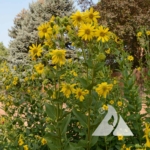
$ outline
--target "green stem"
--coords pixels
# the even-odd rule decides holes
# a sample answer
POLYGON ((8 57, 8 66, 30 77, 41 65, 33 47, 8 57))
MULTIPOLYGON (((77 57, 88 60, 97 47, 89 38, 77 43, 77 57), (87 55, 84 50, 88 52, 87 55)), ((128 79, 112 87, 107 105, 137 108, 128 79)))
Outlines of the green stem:
MULTIPOLYGON (((90 94, 89 99, 88 112, 88 145, 87 150, 90 150, 91 136, 91 128, 90 130, 91 126, 90 121, 91 114, 91 110, 92 96, 92 90, 90 90, 89 93, 90 94)), ((94 69, 93 67, 92 76, 92 85, 94 82, 94 69)), ((87 76, 88 76, 88 75, 87 74, 87 76)), ((87 77, 87 79, 88 79, 88 78, 87 77)))
POLYGON ((88 115, 88 138, 87 136, 88 140, 88 145, 87 150, 90 150, 91 137, 91 133, 90 126, 91 128, 90 120, 91 112, 91 108, 90 108, 92 100, 91 97, 92 97, 91 94, 91 89, 90 91, 90 95, 89 102, 88 115))
POLYGON ((107 146, 106 139, 106 135, 104 139, 105 139, 105 146, 106 150, 107 150, 107 146))

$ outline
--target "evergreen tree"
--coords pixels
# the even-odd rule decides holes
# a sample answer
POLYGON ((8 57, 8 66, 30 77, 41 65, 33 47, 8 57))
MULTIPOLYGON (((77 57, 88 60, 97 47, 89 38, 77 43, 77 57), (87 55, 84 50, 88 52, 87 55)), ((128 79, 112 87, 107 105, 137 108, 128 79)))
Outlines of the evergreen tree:
POLYGON ((3 42, 0 42, 0 62, 5 59, 8 54, 8 50, 7 49, 4 45, 3 42))
POLYGON ((25 58, 28 56, 27 54, 29 50, 29 46, 34 43, 35 44, 40 42, 41 43, 42 42, 40 38, 39 40, 37 29, 38 26, 43 22, 50 21, 48 20, 52 17, 50 16, 69 16, 73 11, 74 10, 73 3, 71 0, 39 0, 30 4, 29 5, 29 10, 27 10, 23 9, 16 17, 14 20, 14 25, 9 31, 9 35, 12 39, 9 45, 10 56, 9 59, 14 65, 14 63, 17 64, 22 62, 25 63, 27 59, 25 58))

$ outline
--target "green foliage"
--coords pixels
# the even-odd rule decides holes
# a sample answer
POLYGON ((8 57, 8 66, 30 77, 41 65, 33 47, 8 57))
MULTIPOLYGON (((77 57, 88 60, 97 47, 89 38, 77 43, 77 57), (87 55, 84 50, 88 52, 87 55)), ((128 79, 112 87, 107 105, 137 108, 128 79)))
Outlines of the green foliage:
MULTIPOLYGON (((99 20, 100 23, 109 27, 111 31, 112 31, 120 38, 124 41, 124 49, 134 56, 134 67, 138 66, 139 65, 139 61, 137 60, 141 59, 141 50, 140 45, 138 41, 136 35, 138 30, 139 31, 142 25, 148 28, 149 30, 150 18, 149 20, 150 10, 150 4, 149 0, 143 0, 145 1, 139 0, 130 0, 132 1, 124 0, 113 0, 113 2, 109 0, 102 0, 95 6, 95 10, 99 11, 101 16, 101 18, 99 20)), ((143 63, 145 59, 146 58, 142 58, 143 63)))
MULTIPOLYGON (((30 65, 26 65, 22 70, 22 65, 16 66, 11 71, 5 61, 0 71, 2 72, 1 76, 4 92, 0 94, 0 100, 7 115, 0 117, 1 136, 0 137, 0 145, 3 149, 18 150, 22 150, 27 145, 27 149, 37 150, 113 150, 128 150, 142 148, 149 149, 150 137, 150 121, 149 117, 150 111, 150 83, 148 81, 150 73, 149 70, 145 75, 142 70, 143 64, 137 69, 143 78, 142 86, 144 87, 143 94, 146 94, 144 102, 139 92, 141 90, 137 83, 133 68, 133 63, 134 57, 127 52, 123 50, 124 45, 115 41, 115 35, 106 28, 100 28, 96 21, 87 17, 91 12, 86 10, 86 13, 82 13, 85 22, 77 25, 75 25, 73 16, 78 14, 74 14, 70 17, 58 18, 60 17, 53 18, 53 21, 48 24, 48 28, 53 31, 49 36, 42 36, 46 40, 51 40, 49 45, 41 43, 44 46, 34 46, 30 50, 30 55, 32 59, 30 65), (108 136, 93 136, 93 133, 109 112, 109 105, 112 105, 116 111, 117 116, 120 115, 131 130, 134 136, 124 136, 120 133, 114 136, 112 131, 108 136), (68 39, 72 42, 75 48, 79 50, 77 53, 77 59, 67 60, 66 55, 65 44, 68 39), (122 77, 113 76, 111 68, 105 56, 113 55, 118 66, 117 70, 122 77), (101 33, 97 38, 92 32, 100 29, 101 33), (142 104, 146 104, 146 112, 142 114, 142 104), (104 35, 106 41, 98 40, 99 36, 104 39, 104 35), (90 36, 90 40, 86 37, 90 36), (40 53, 42 55, 36 55, 40 53)), ((143 35, 146 51, 146 60, 148 67, 148 71, 150 68, 150 53, 149 49, 150 35, 143 35)), ((117 122, 114 126, 112 126, 115 118, 109 118, 107 123, 110 125, 116 129, 119 121, 118 117, 117 122)), ((144 32, 144 34, 150 32, 144 32)))
POLYGON ((6 59, 7 54, 8 56, 8 51, 6 47, 4 46, 2 42, 0 42, 0 62, 5 59, 6 59))
POLYGON ((41 22, 45 22, 50 20, 51 16, 66 16, 70 15, 73 10, 73 3, 69 0, 39 0, 35 2, 33 2, 31 3, 28 10, 23 9, 16 17, 14 20, 14 25, 9 31, 9 35, 12 39, 12 40, 9 45, 10 56, 9 61, 10 61, 15 64, 24 63, 28 62, 27 61, 29 46, 34 43, 34 44, 38 43, 37 44, 44 42, 43 41, 42 39, 39 39, 37 32, 37 28, 40 24, 41 22))

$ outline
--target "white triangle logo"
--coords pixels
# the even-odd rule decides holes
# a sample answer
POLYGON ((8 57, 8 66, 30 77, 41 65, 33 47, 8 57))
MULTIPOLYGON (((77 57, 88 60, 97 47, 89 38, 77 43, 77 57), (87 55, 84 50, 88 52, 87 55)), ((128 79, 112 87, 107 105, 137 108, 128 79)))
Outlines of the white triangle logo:
POLYGON ((121 116, 120 114, 119 117, 120 118, 118 118, 118 116, 116 110, 111 105, 107 105, 108 107, 108 112, 100 124, 97 128, 92 135, 93 136, 106 136, 110 134, 114 129, 114 131, 113 134, 115 136, 120 136, 118 135, 127 136, 133 136, 133 134, 130 129, 125 122, 121 116), (113 115, 114 119, 113 125, 110 125, 108 122, 113 115), (118 119, 120 119, 119 120, 118 125, 117 124, 117 123, 118 119), (116 126, 115 131, 114 128, 116 125, 117 125, 117 128, 116 126))

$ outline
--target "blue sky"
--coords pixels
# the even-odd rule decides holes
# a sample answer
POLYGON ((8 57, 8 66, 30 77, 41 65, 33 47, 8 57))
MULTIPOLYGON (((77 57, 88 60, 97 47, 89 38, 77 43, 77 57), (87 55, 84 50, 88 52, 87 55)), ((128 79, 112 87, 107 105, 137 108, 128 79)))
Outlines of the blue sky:
MULTIPOLYGON (((13 21, 17 14, 20 13, 20 12, 23 8, 28 9, 29 5, 29 3, 32 3, 32 1, 37 1, 35 0, 0 0, 0 17, 1 21, 0 26, 1 31, 0 32, 0 42, 4 42, 3 43, 7 48, 9 43, 9 42, 11 39, 8 35, 8 29, 12 29, 11 28, 13 25, 13 21)), ((95 3, 99 0, 93 0, 94 4, 95 3)))

